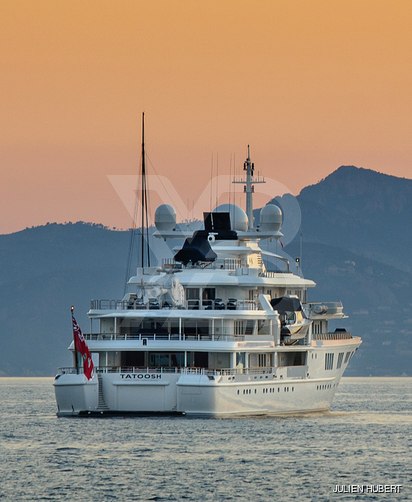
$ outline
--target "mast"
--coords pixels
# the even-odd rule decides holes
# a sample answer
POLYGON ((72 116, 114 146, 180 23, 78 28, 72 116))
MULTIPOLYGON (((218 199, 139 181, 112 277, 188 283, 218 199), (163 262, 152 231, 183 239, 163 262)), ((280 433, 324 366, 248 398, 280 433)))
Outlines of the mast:
POLYGON ((149 246, 148 223, 148 208, 147 193, 146 170, 145 160, 146 160, 145 152, 144 119, 144 111, 142 114, 142 153, 141 176, 141 266, 143 269, 145 262, 145 246, 146 244, 147 262, 147 266, 150 267, 150 250, 149 246))
POLYGON ((258 183, 265 183, 264 179, 254 177, 254 164, 251 160, 250 155, 250 145, 248 145, 248 152, 246 161, 244 162, 244 166, 243 170, 246 171, 246 175, 245 179, 235 180, 234 179, 233 183, 244 184, 244 191, 246 198, 246 212, 248 219, 248 230, 253 230, 254 226, 253 205, 253 201, 254 185, 258 183))
POLYGON ((254 163, 251 162, 250 157, 250 145, 248 145, 248 155, 246 160, 244 163, 244 171, 246 171, 246 182, 245 186, 246 200, 246 213, 248 217, 248 230, 253 229, 253 224, 254 220, 253 215, 253 197, 254 187, 252 183, 254 171, 254 163))

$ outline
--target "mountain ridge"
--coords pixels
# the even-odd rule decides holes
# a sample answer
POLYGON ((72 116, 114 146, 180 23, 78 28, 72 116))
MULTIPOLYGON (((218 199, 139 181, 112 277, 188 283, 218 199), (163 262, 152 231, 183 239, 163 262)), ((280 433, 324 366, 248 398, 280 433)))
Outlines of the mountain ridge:
POLYGON ((359 254, 365 254, 371 258, 411 272, 412 268, 409 258, 409 249, 411 245, 411 233, 407 230, 408 222, 412 221, 412 179, 400 178, 353 166, 342 166, 317 184, 306 187, 297 197, 302 211, 302 232, 308 240, 327 244, 333 241, 343 243, 350 250, 359 254))

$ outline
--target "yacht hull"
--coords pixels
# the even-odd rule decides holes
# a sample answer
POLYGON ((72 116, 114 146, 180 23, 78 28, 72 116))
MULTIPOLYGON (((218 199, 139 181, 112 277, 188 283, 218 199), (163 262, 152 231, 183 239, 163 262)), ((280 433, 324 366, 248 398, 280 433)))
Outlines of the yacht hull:
POLYGON ((177 382, 173 380, 155 387, 143 384, 134 383, 122 388, 111 378, 107 378, 104 385, 113 387, 108 393, 112 396, 105 398, 106 406, 99 406, 98 397, 98 383, 69 384, 55 383, 56 398, 59 416, 131 414, 176 414, 213 417, 307 413, 328 410, 331 405, 339 379, 315 380, 284 380, 280 381, 268 380, 261 382, 218 383, 207 381, 196 381, 183 375, 177 382), (322 391, 318 390, 322 385, 322 391))
MULTIPOLYGON (((59 416, 131 414, 176 414, 212 417, 297 414, 329 410, 346 364, 332 370, 326 370, 322 364, 323 358, 314 356, 325 351, 315 350, 307 365, 299 367, 265 368, 259 371, 217 371, 212 374, 201 370, 187 369, 177 369, 172 372, 150 369, 141 370, 132 368, 128 371, 98 371, 89 382, 83 375, 67 373, 57 376, 54 384, 59 416)), ((357 345, 352 342, 351 347, 345 345, 344 349, 354 350, 357 345)), ((334 350, 338 353, 344 347, 335 345, 334 350)))

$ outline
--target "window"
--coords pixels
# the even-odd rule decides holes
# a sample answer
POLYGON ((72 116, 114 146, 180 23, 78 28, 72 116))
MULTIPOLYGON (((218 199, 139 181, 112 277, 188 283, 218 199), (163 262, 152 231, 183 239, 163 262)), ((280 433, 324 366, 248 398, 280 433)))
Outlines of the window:
POLYGON ((278 367, 293 366, 302 366, 306 364, 307 356, 307 352, 279 352, 278 357, 278 367))
POLYGON ((199 288, 186 288, 186 299, 188 303, 188 307, 189 309, 198 310, 199 308, 199 288))
POLYGON ((213 308, 213 303, 216 297, 216 292, 215 288, 204 288, 202 291, 202 304, 203 308, 213 308))
POLYGON ((351 352, 347 352, 345 356, 345 360, 344 363, 346 364, 348 362, 351 352))
POLYGON ((186 288, 186 299, 189 300, 199 299, 199 288, 186 288))
POLYGON ((321 333, 321 325, 319 321, 313 321, 313 325, 312 330, 313 334, 317 334, 321 333))
POLYGON ((325 356, 325 370, 331 370, 333 369, 334 355, 333 353, 326 353, 325 356))
POLYGON ((341 368, 343 359, 344 353, 339 353, 338 358, 337 365, 337 369, 341 368))
POLYGON ((184 367, 184 354, 179 352, 173 353, 169 353, 159 352, 161 353, 150 352, 148 360, 149 366, 158 368, 165 367, 184 367))

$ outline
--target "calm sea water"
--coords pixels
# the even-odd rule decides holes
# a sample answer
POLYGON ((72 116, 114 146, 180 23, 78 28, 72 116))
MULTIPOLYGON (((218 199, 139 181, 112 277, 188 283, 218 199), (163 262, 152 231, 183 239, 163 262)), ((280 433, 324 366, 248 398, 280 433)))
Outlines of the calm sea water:
POLYGON ((0 500, 150 501, 188 500, 197 501, 380 500, 412 500, 412 391, 412 378, 348 378, 343 380, 331 413, 283 418, 192 419, 182 417, 170 418, 128 418, 80 419, 56 418, 52 379, 0 378, 0 500), (401 494, 335 494, 335 486, 351 484, 402 484, 401 494))

